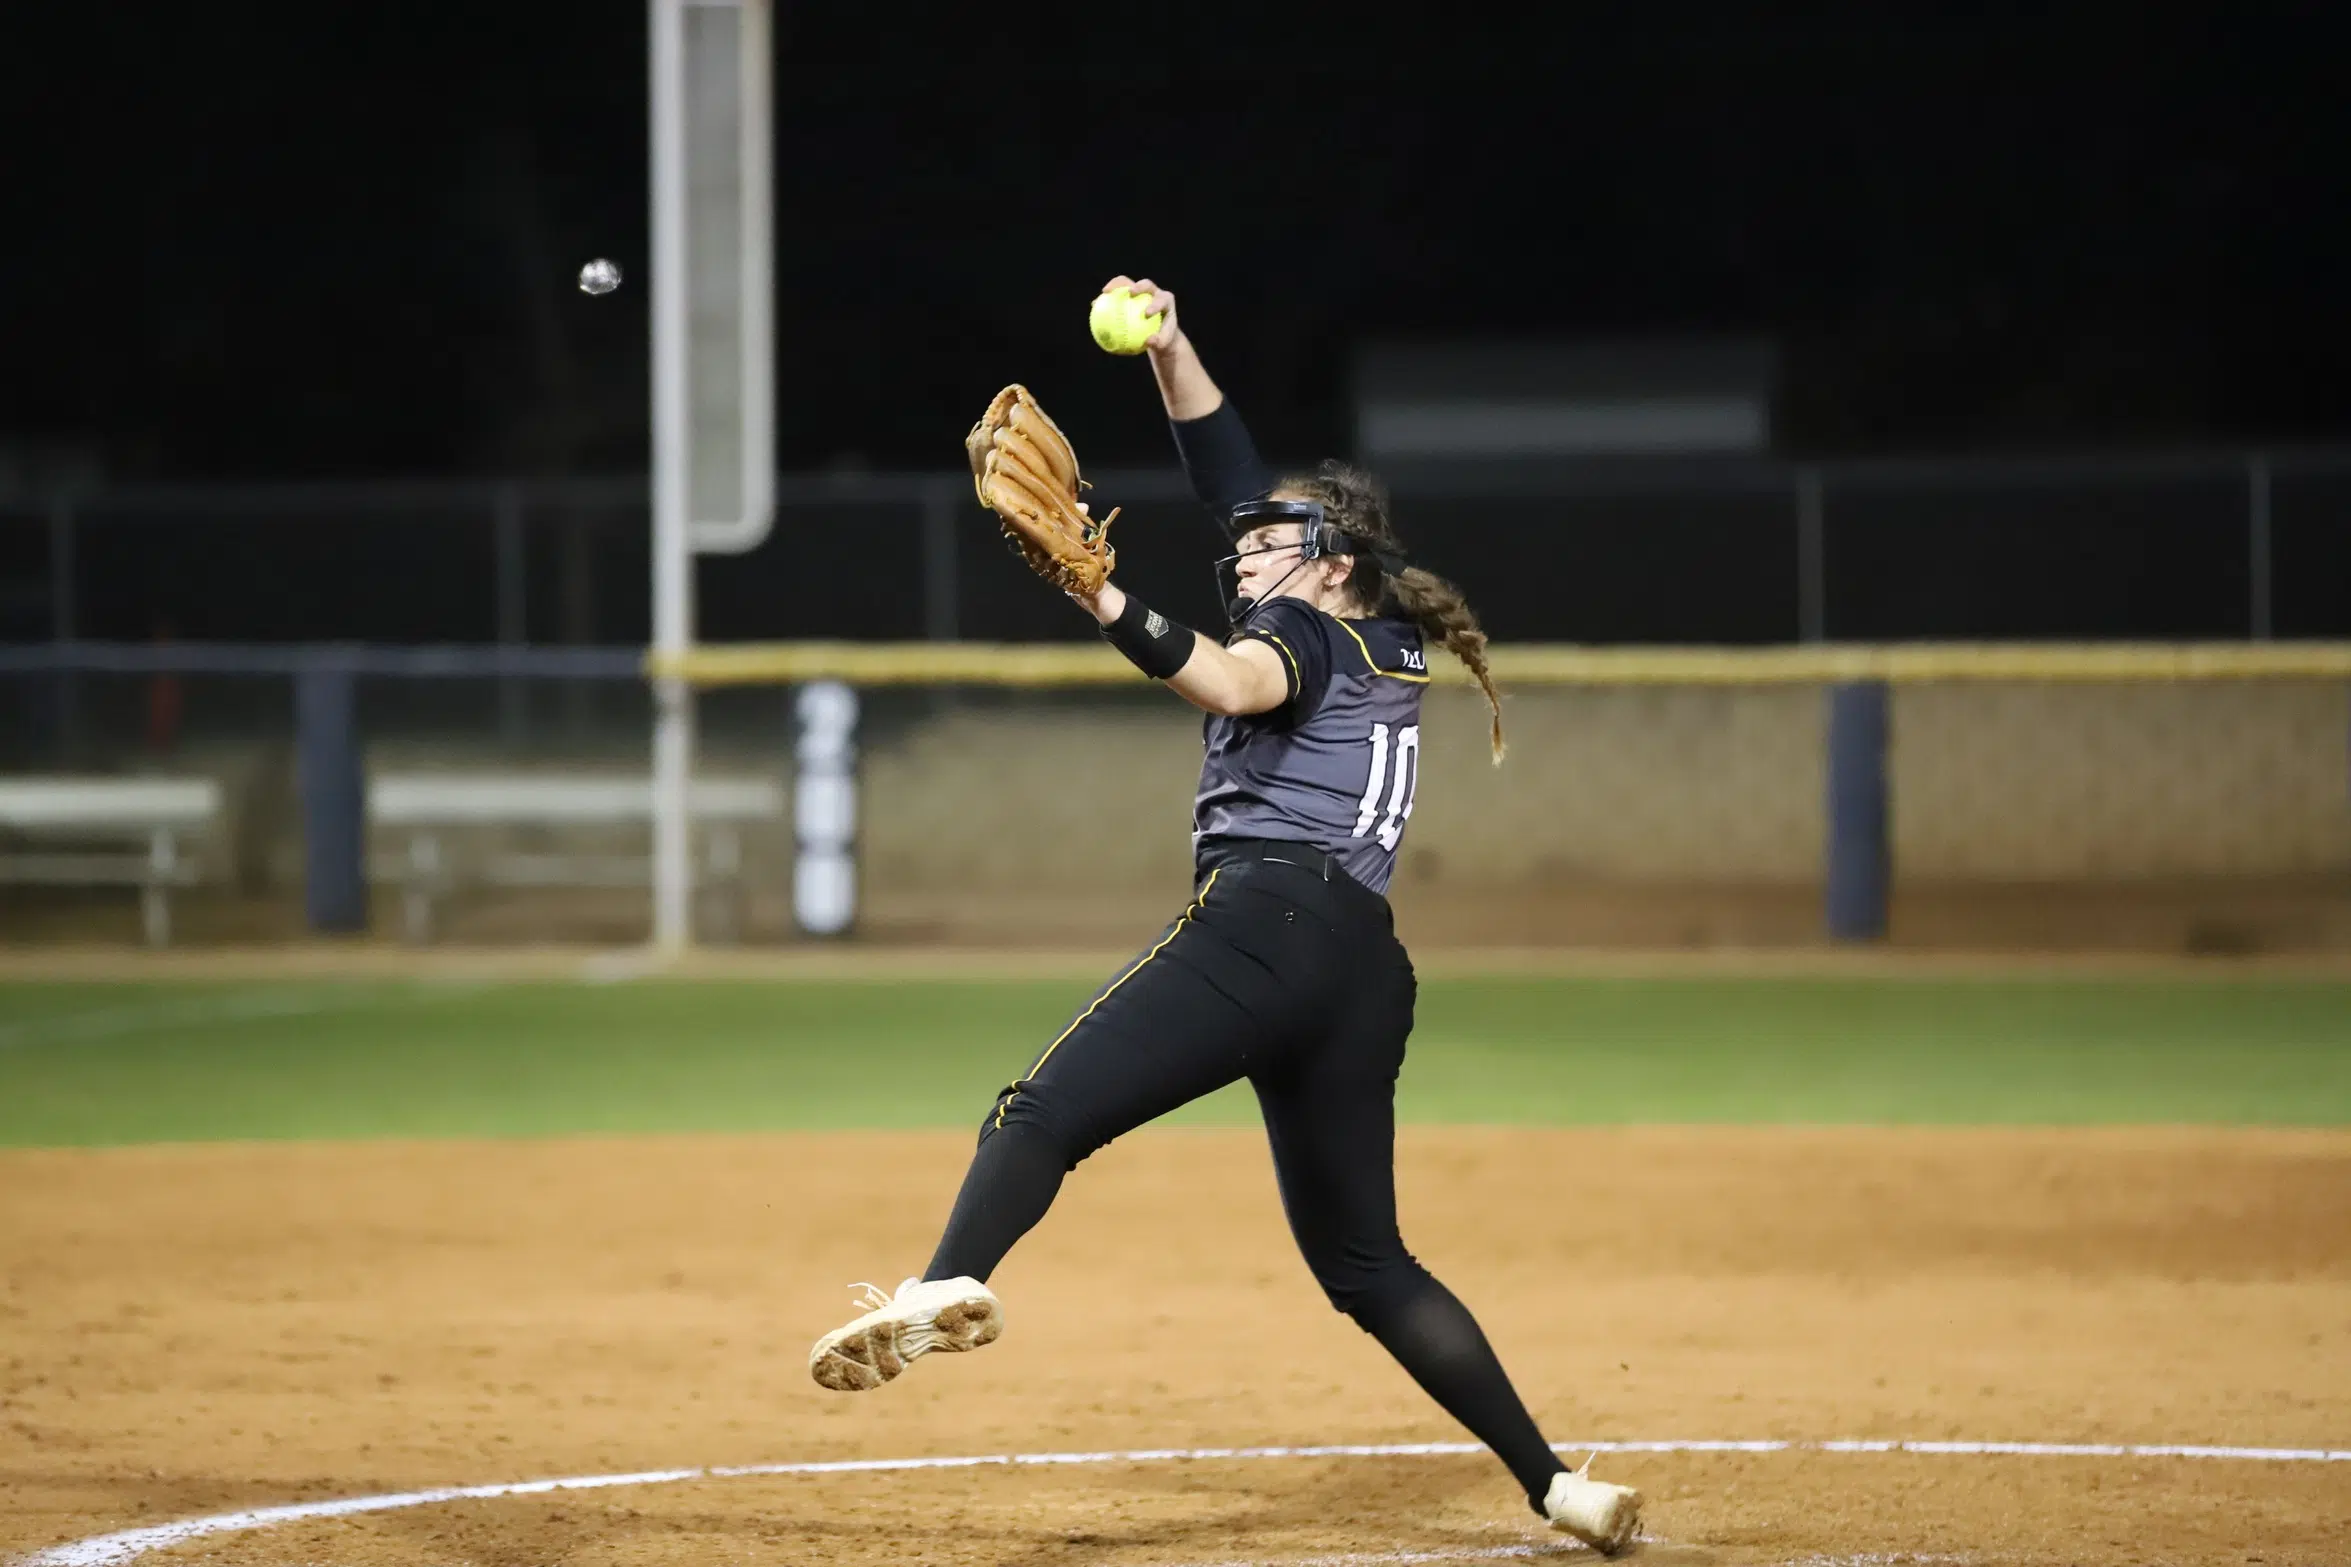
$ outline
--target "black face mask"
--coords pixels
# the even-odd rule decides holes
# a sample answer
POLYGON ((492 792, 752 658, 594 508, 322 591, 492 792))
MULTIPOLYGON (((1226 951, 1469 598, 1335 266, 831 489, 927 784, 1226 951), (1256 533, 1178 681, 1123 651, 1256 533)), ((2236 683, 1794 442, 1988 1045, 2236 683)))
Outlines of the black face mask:
POLYGON ((1300 522, 1303 536, 1296 546, 1284 544, 1253 551, 1238 551, 1216 561, 1219 595, 1226 605, 1228 621, 1234 634, 1244 629, 1248 620, 1310 563, 1328 554, 1353 554, 1353 542, 1344 534, 1328 528, 1324 507, 1315 501, 1258 499, 1240 503, 1230 514, 1228 530, 1235 539, 1269 523, 1300 522), (1253 600, 1242 596, 1238 589, 1238 563, 1246 556, 1295 547, 1299 560, 1283 577, 1253 600), (1229 568, 1234 576, 1229 590, 1224 572, 1229 568))
POLYGON ((1381 573, 1391 577, 1402 572, 1405 557, 1399 552, 1363 550, 1354 536, 1330 526, 1322 503, 1306 500, 1260 499, 1240 503, 1230 514, 1228 529, 1234 539, 1268 523, 1299 522, 1302 526, 1298 564, 1256 599, 1243 598, 1238 592, 1237 563, 1247 555, 1294 547, 1285 544, 1256 551, 1238 551, 1215 562, 1218 588, 1232 632, 1238 633, 1252 616, 1311 562, 1333 554, 1356 557, 1358 571, 1373 562, 1381 573), (1227 589, 1225 569, 1233 570, 1233 585, 1227 589))

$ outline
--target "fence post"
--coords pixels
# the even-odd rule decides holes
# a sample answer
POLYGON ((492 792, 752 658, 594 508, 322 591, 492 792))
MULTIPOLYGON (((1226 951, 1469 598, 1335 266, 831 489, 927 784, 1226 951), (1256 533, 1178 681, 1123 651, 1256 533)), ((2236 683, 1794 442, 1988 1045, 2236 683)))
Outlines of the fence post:
POLYGON ((303 815, 306 872, 305 904, 309 927, 316 932, 362 932, 368 924, 363 762, 355 712, 356 672, 347 664, 323 664, 303 669, 297 676, 298 773, 303 815))
POLYGON ((1843 941, 1875 940, 1886 935, 1890 880, 1889 792, 1887 774, 1890 702, 1888 686, 1881 681, 1838 684, 1829 689, 1827 718, 1825 915, 1829 937, 1843 941))
POLYGON ((924 636, 932 641, 955 641, 959 634, 957 508, 962 489, 953 480, 928 479, 922 486, 922 509, 924 636))
POLYGON ((1798 632, 1800 642, 1818 642, 1825 639, 1825 523, 1821 472, 1816 465, 1806 464, 1796 474, 1798 597, 1798 632))
MULTIPOLYGON (((62 650, 80 634, 76 618, 75 515, 71 501, 61 495, 52 498, 48 518, 52 639, 62 650)), ((69 766, 79 760, 79 676, 62 661, 52 679, 52 718, 60 761, 69 766)))
POLYGON ((2266 457, 2257 453, 2248 458, 2249 633, 2253 640, 2269 640, 2273 635, 2274 606, 2273 597, 2274 584, 2271 465, 2266 457))
MULTIPOLYGON (((507 482, 497 485, 493 506, 496 641, 504 648, 520 647, 527 638, 524 500, 517 484, 507 482)), ((502 743, 511 750, 522 743, 527 725, 526 692, 523 682, 509 673, 499 677, 498 702, 502 743)))

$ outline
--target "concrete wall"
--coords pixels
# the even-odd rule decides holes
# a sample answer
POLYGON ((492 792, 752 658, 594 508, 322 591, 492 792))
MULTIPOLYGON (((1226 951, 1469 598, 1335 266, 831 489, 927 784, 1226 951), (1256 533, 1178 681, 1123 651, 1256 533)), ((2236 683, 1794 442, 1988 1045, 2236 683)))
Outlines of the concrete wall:
POLYGON ((2012 880, 2291 875, 2351 870, 2351 688, 2334 682, 2195 684, 1924 686, 1900 690, 1895 701, 1893 772, 1897 873, 1936 879, 2012 880))
MULTIPOLYGON (((1890 765, 1895 807, 1895 937, 1944 944, 2262 947, 2351 940, 2351 691, 2332 683, 2227 686, 1948 686, 1897 691, 1890 765)), ((1419 940, 1692 944, 1797 942, 1819 938, 1825 697, 1818 689, 1658 689, 1520 691, 1506 703, 1511 755, 1499 770, 1488 763, 1483 701, 1463 689, 1430 693, 1417 805, 1396 887, 1400 921, 1419 940)), ((1074 939, 1094 929, 1141 930, 1188 895, 1188 807, 1198 759, 1198 721, 1182 710, 1121 705, 1115 712, 1021 705, 946 713, 871 748, 865 769, 868 928, 915 939, 1074 939)))
MULTIPOLYGON (((1951 685, 1900 688, 1892 712, 1896 940, 1939 944, 2263 947, 2351 944, 2351 687, 2332 682, 1951 685)), ((1482 942, 1771 943, 1819 939, 1824 699, 1819 689, 1519 690, 1508 697, 1509 761, 1489 766, 1484 703, 1473 691, 1442 687, 1429 693, 1417 804, 1396 886, 1400 922, 1415 938, 1482 942)), ((1027 944, 1122 943, 1144 936, 1189 896, 1189 812, 1201 745, 1198 715, 1147 690, 1106 697, 877 698, 863 762, 864 930, 881 939, 1027 944)), ((232 928, 291 932, 299 926, 300 848, 290 753, 279 747, 178 758, 167 769, 211 772, 229 786, 232 830, 203 851, 214 887, 285 907, 232 928)), ((490 894, 451 933, 563 939, 593 899, 517 901, 490 894)), ((788 932, 789 832, 781 823, 750 836, 754 940, 788 932)), ((493 748, 462 743, 373 747, 372 766, 498 766, 493 748)), ((772 741, 713 743, 707 763, 717 772, 789 771, 788 738, 779 722, 772 741)), ((618 892, 598 905, 597 939, 635 939, 643 898, 618 892)), ((634 747, 578 760, 601 769, 645 765, 634 747)), ((0 907, 37 914, 44 897, 20 889, 0 907)))
MULTIPOLYGON (((1906 687, 1895 694, 1891 766, 1898 869, 1931 880, 2037 880, 2304 874, 2351 870, 2351 691, 2333 683, 2224 685, 1962 685, 1906 687)), ((1472 692, 1432 691, 1405 870, 1414 882, 1496 886, 1557 879, 1775 884, 1816 880, 1822 851, 1823 695, 1815 689, 1539 689, 1513 694, 1505 707, 1511 754, 1500 769, 1488 765, 1483 702, 1472 692)), ((1187 713, 1053 711, 1017 708, 946 714, 868 752, 865 775, 868 872, 877 883, 1002 887, 1182 881, 1199 726, 1187 713)))

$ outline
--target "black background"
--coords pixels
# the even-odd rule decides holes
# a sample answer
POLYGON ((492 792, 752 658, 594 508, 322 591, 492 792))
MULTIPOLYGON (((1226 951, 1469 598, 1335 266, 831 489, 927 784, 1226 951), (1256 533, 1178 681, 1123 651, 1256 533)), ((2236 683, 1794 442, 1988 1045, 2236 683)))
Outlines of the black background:
MULTIPOLYGON (((1186 7, 1179 12, 783 5, 778 16, 779 331, 786 468, 946 467, 985 396, 1018 377, 1073 416, 1090 461, 1159 464, 1167 448, 1145 371, 1092 349, 1081 316, 1103 277, 1145 270, 1178 289, 1202 353, 1279 459, 1343 449, 1350 345, 1369 336, 1717 331, 1771 336, 1784 354, 1775 444, 1786 457, 2206 449, 2330 442, 2351 435, 2341 181, 2351 121, 2314 8, 2149 8, 2145 14, 2005 6, 1521 8, 1186 7)), ((0 447, 27 488, 60 470, 125 481, 642 472, 646 453, 644 7, 630 3, 11 8, 0 60, 10 239, 0 250, 0 447), (621 261, 630 285, 592 300, 571 279, 596 254, 621 261)), ((1832 635, 2240 634, 2244 622, 2242 495, 2222 465, 2204 488, 2117 506, 2031 493, 2007 512, 1967 496, 1831 506, 1832 635)), ((1752 642, 1793 634, 1790 523, 1734 498, 1560 503, 1556 517, 1426 501, 1404 521, 1509 635, 1752 642)), ((84 629, 102 635, 486 637, 486 541, 460 521, 371 544, 91 528, 84 629)), ((705 567, 709 635, 915 634, 910 566, 867 541, 788 534, 753 558, 705 567)), ((2280 631, 2351 632, 2343 484, 2280 479, 2280 631)), ((643 634, 641 519, 540 519, 593 530, 601 589, 569 635, 616 641, 643 634)), ((972 518, 970 634, 1067 632, 1059 604, 1003 601, 972 518)), ((39 574, 38 545, 17 539, 0 573, 39 574)))

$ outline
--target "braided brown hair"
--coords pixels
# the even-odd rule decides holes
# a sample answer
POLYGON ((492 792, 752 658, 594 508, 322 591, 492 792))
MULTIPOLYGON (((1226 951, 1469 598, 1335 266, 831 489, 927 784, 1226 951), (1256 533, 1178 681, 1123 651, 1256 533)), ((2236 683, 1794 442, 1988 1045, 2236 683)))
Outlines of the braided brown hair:
POLYGON ((1489 639, 1456 585, 1414 565, 1390 574, 1374 557, 1375 550, 1401 555, 1402 547, 1391 520, 1387 488, 1372 475, 1347 463, 1329 459, 1311 474, 1286 477, 1273 491, 1321 503, 1328 526, 1344 531, 1359 544, 1346 583, 1354 603, 1366 613, 1394 612, 1418 624, 1425 638, 1444 647, 1464 664, 1486 697, 1491 711, 1491 748, 1497 766, 1506 752, 1499 695, 1485 656, 1489 639))

